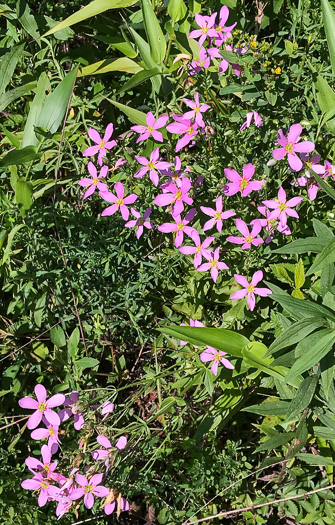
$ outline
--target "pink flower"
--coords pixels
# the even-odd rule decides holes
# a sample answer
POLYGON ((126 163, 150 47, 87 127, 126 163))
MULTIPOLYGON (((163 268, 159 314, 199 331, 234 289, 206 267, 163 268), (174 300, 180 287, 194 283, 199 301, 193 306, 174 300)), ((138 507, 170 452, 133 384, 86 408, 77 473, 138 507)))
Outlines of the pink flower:
POLYGON ((186 214, 184 219, 182 220, 180 215, 173 215, 173 219, 175 220, 175 223, 165 223, 159 226, 158 225, 158 230, 165 233, 177 232, 175 239, 175 247, 178 248, 180 247, 183 241, 184 237, 184 233, 190 237, 197 231, 193 228, 186 225, 194 218, 195 212, 195 207, 186 214))
POLYGON ((151 212, 151 207, 147 208, 143 216, 143 218, 140 213, 133 208, 131 208, 131 211, 132 215, 136 217, 136 220, 132 220, 128 221, 125 225, 125 227, 136 227, 136 238, 139 239, 143 233, 144 226, 148 229, 152 229, 154 226, 152 222, 145 220, 150 216, 151 212))
POLYGON ((41 449, 42 461, 35 458, 31 457, 26 458, 25 463, 31 472, 35 473, 36 475, 36 471, 42 473, 45 478, 56 479, 58 478, 58 474, 54 474, 54 470, 56 469, 57 465, 57 461, 51 462, 51 451, 47 445, 43 445, 41 449))
POLYGON ((190 65, 189 64, 190 74, 193 75, 197 72, 199 72, 203 69, 205 69, 209 68, 211 59, 210 60, 210 56, 208 56, 207 51, 203 48, 201 48, 200 51, 199 56, 199 60, 197 61, 192 61, 190 65))
POLYGON ((159 206, 165 206, 173 204, 173 215, 179 215, 184 209, 184 202, 189 205, 193 204, 193 199, 189 197, 188 193, 191 187, 191 179, 184 177, 179 187, 172 183, 164 185, 163 193, 155 197, 153 203, 159 206))
POLYGON ((302 126, 299 124, 295 124, 290 127, 289 134, 285 137, 281 128, 278 132, 278 137, 277 141, 281 147, 277 149, 272 151, 273 156, 276 160, 280 160, 287 155, 288 161, 290 166, 293 171, 300 171, 303 166, 301 159, 297 156, 297 152, 310 153, 315 149, 315 144, 309 141, 305 141, 300 143, 300 136, 302 132, 302 126))
POLYGON ((171 166, 171 163, 162 161, 159 160, 159 148, 155 148, 151 154, 149 160, 144 157, 140 156, 135 156, 136 160, 144 167, 139 170, 133 177, 142 178, 149 171, 149 176, 154 185, 157 186, 159 182, 159 179, 157 171, 165 170, 171 166))
POLYGON ((202 114, 210 108, 209 104, 204 104, 200 105, 199 96, 198 92, 194 94, 195 102, 192 101, 188 99, 183 99, 187 106, 191 108, 193 110, 187 112, 183 115, 184 119, 194 119, 197 124, 201 127, 205 127, 205 124, 203 120, 202 114))
POLYGON ((211 276, 214 282, 216 282, 218 277, 218 270, 226 270, 230 268, 224 263, 219 261, 219 256, 220 248, 216 248, 214 252, 211 252, 208 254, 203 253, 204 257, 210 262, 202 264, 197 270, 200 272, 211 270, 211 276))
POLYGON ((37 384, 34 389, 37 401, 30 397, 25 397, 19 400, 19 405, 21 408, 34 409, 34 413, 29 418, 27 424, 27 429, 32 429, 36 428, 42 419, 43 414, 49 425, 60 426, 60 419, 57 413, 51 409, 59 406, 63 404, 65 400, 65 396, 62 394, 57 394, 53 396, 48 400, 46 399, 47 395, 46 389, 42 384, 37 384))
POLYGON ((73 391, 66 399, 64 405, 71 408, 67 408, 63 409, 59 412, 59 416, 62 422, 68 420, 74 414, 74 428, 77 430, 81 430, 84 425, 84 418, 77 405, 79 398, 79 391, 73 391))
POLYGON ((114 171, 118 168, 127 163, 127 160, 123 158, 118 159, 117 161, 111 170, 114 171))
POLYGON ((281 186, 278 193, 278 200, 267 200, 263 201, 264 205, 273 210, 269 218, 272 219, 279 219, 282 226, 286 226, 287 222, 287 216, 299 218, 298 213, 294 210, 292 208, 298 205, 303 199, 302 197, 295 197, 286 202, 286 193, 281 186))
POLYGON ((216 209, 208 207, 200 206, 200 208, 204 213, 213 218, 206 222, 203 228, 203 231, 206 231, 212 228, 216 225, 218 232, 221 233, 223 224, 222 221, 236 215, 235 211, 230 210, 222 212, 223 203, 222 205, 222 196, 219 196, 216 200, 216 209))
POLYGON ((244 298, 247 294, 247 302, 250 310, 253 311, 255 307, 255 301, 256 303, 255 295, 259 295, 262 297, 266 297, 273 292, 267 288, 259 288, 255 286, 263 279, 263 271, 256 271, 253 276, 250 285, 245 277, 241 275, 235 274, 234 277, 237 283, 241 285, 243 288, 235 292, 231 295, 231 299, 237 300, 244 298))
POLYGON ((177 152, 188 144, 193 138, 197 134, 197 130, 198 126, 196 122, 192 123, 190 119, 185 119, 184 116, 178 115, 173 115, 173 117, 176 122, 169 124, 166 129, 171 133, 178 135, 183 135, 178 141, 176 147, 176 152, 177 152))
POLYGON ((223 364, 225 368, 234 369, 234 367, 228 359, 224 358, 225 355, 227 355, 226 352, 216 350, 214 347, 207 346, 206 350, 200 354, 200 358, 202 362, 208 362, 213 361, 211 368, 212 373, 216 376, 218 372, 219 363, 223 364))
POLYGON ((214 26, 217 13, 214 13, 210 16, 203 16, 196 12, 195 17, 196 24, 202 29, 194 30, 188 35, 188 38, 199 39, 198 43, 200 48, 206 39, 210 29, 214 26))
POLYGON ((251 245, 257 246, 265 241, 260 238, 256 238, 262 228, 262 226, 259 221, 253 225, 252 231, 250 233, 248 226, 244 221, 240 219, 236 219, 236 228, 242 233, 242 237, 238 237, 232 236, 227 237, 227 241, 237 244, 242 244, 242 249, 247 249, 251 248, 251 245))
POLYGON ((50 486, 50 481, 43 477, 41 473, 37 473, 33 478, 25 480, 21 483, 22 488, 35 491, 39 491, 38 504, 41 507, 45 505, 49 498, 53 499, 58 496, 59 489, 51 484, 50 486))
MULTIPOLYGON (((110 503, 105 504, 104 509, 106 514, 109 515, 114 511, 115 507, 115 500, 114 500, 110 503)), ((129 504, 129 503, 125 498, 121 497, 120 500, 120 510, 123 511, 128 511, 130 507, 129 504)), ((113 493, 113 491, 111 488, 110 493, 113 493)))
POLYGON ((199 234, 195 231, 192 237, 193 242, 194 240, 195 246, 183 246, 178 250, 184 254, 195 254, 194 261, 194 268, 198 268, 202 261, 202 258, 206 252, 208 256, 210 251, 208 248, 215 238, 211 237, 206 238, 201 245, 201 240, 199 234))
POLYGON ((332 176, 334 180, 335 178, 335 165, 333 165, 328 161, 326 159, 325 164, 325 171, 324 175, 325 177, 330 176, 332 176))
POLYGON ((106 419, 110 413, 112 413, 114 409, 114 405, 112 402, 108 401, 102 405, 101 414, 101 415, 105 416, 102 419, 102 421, 106 419))
POLYGON ((128 195, 125 199, 124 195, 125 191, 123 184, 120 182, 116 182, 115 185, 116 196, 110 192, 100 192, 100 195, 105 201, 114 203, 113 205, 108 207, 102 212, 101 216, 108 216, 113 215, 116 211, 120 210, 122 216, 125 221, 127 221, 129 217, 129 211, 126 205, 133 204, 137 200, 138 196, 135 194, 128 195))
POLYGON ((211 28, 208 32, 208 36, 215 39, 215 45, 219 46, 223 44, 227 39, 227 38, 232 37, 231 30, 238 24, 236 23, 230 26, 225 26, 226 21, 228 20, 229 14, 229 10, 227 6, 223 6, 220 11, 219 18, 219 24, 214 27, 216 28, 211 28))
POLYGON ((248 112, 246 115, 246 120, 242 125, 240 129, 242 131, 246 130, 245 129, 250 127, 253 118, 256 126, 256 127, 260 127, 262 125, 263 121, 261 117, 258 113, 254 111, 255 112, 248 112))
POLYGON ((102 165, 102 158, 106 156, 106 152, 111 149, 116 145, 116 141, 109 141, 109 140, 113 133, 113 124, 111 122, 107 127, 103 139, 101 139, 100 135, 95 129, 91 128, 88 129, 88 134, 92 141, 96 143, 96 146, 91 146, 84 150, 83 156, 94 156, 98 152, 98 162, 101 167, 102 165))
POLYGON ((134 131, 141 134, 136 141, 137 143, 141 141, 146 140, 151 136, 155 140, 159 142, 163 142, 163 137, 162 133, 157 130, 165 126, 168 120, 169 116, 161 116, 156 121, 152 112, 147 112, 146 118, 147 126, 137 125, 130 127, 134 131))
POLYGON ((52 454, 56 453, 58 449, 58 445, 59 441, 58 436, 59 427, 54 425, 49 424, 43 416, 42 421, 46 426, 46 428, 38 428, 32 431, 31 438, 35 440, 40 440, 48 438, 47 446, 48 446, 52 454))
POLYGON ((105 487, 100 484, 103 478, 103 474, 95 474, 88 480, 85 476, 80 474, 76 474, 76 482, 81 488, 74 489, 70 496, 69 496, 72 501, 77 500, 84 496, 84 504, 86 508, 91 509, 94 504, 94 495, 98 497, 105 497, 109 495, 109 490, 105 487))
POLYGON ((285 235, 291 235, 291 231, 287 225, 283 226, 279 221, 275 219, 271 219, 271 213, 269 209, 265 206, 258 206, 258 211, 266 218, 262 219, 255 219, 250 222, 251 227, 258 222, 269 232, 269 236, 265 240, 265 244, 271 242, 273 238, 272 234, 275 228, 281 233, 285 235))
POLYGON ((318 164, 320 160, 320 155, 315 154, 309 158, 308 154, 302 153, 301 156, 304 166, 304 171, 305 175, 298 177, 296 181, 291 182, 292 185, 301 187, 308 186, 308 194, 310 201, 315 200, 318 190, 320 186, 316 181, 311 171, 321 176, 324 176, 326 170, 325 166, 318 164))
POLYGON ((260 191, 263 185, 263 181, 251 181, 255 171, 255 167, 250 163, 249 163, 243 167, 243 178, 233 169, 224 168, 225 176, 232 182, 226 184, 223 191, 224 195, 230 196, 234 195, 240 191, 242 197, 248 196, 252 191, 260 191))
MULTIPOLYGON (((189 326, 192 327, 204 327, 204 324, 201 322, 197 320, 192 320, 194 319, 190 318, 189 326)), ((188 344, 186 341, 180 340, 180 345, 184 346, 184 345, 188 344)), ((188 326, 184 323, 181 323, 180 326, 188 326)), ((194 348, 198 348, 198 346, 194 345, 193 344, 194 348)))
POLYGON ((102 167, 99 175, 97 175, 97 170, 93 163, 89 161, 88 166, 88 170, 92 177, 92 179, 88 178, 84 178, 78 181, 78 184, 83 187, 90 187, 84 194, 84 200, 88 197, 93 194, 96 188, 101 191, 108 191, 108 186, 104 183, 100 182, 100 178, 105 178, 108 172, 108 167, 104 166, 102 167))
POLYGON ((190 168, 185 168, 185 170, 181 170, 181 161, 179 157, 180 156, 176 156, 174 162, 174 169, 173 171, 169 169, 164 172, 162 170, 162 174, 169 177, 171 182, 165 183, 161 186, 162 190, 167 188, 169 183, 172 182, 178 186, 179 187, 181 186, 182 180, 190 170, 190 168))
POLYGON ((92 456, 94 460, 102 460, 107 459, 109 455, 115 451, 115 449, 120 450, 124 449, 127 443, 127 439, 125 436, 121 436, 116 443, 115 447, 113 447, 108 439, 102 435, 97 436, 97 441, 104 449, 97 449, 92 452, 92 456))

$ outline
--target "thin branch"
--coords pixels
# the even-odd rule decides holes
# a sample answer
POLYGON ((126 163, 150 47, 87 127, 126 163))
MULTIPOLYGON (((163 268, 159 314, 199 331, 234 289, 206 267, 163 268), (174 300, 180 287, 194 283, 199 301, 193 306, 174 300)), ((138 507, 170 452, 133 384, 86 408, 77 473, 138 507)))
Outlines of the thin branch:
POLYGON ((198 523, 207 521, 211 520, 215 518, 219 518, 231 516, 256 509, 261 508, 265 506, 269 506, 291 500, 300 498, 304 498, 319 492, 328 491, 334 488, 335 484, 304 493, 284 498, 279 499, 264 503, 256 505, 230 511, 224 512, 194 521, 190 522, 190 521, 186 522, 192 525, 198 523))

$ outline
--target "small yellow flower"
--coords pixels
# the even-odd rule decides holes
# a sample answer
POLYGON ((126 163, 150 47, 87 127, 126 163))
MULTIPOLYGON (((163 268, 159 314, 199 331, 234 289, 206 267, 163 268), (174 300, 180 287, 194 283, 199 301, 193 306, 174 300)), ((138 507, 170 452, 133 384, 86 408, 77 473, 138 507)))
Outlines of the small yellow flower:
POLYGON ((267 62, 263 63, 263 67, 266 68, 267 68, 267 63, 265 63, 267 62))
POLYGON ((282 70, 281 69, 279 66, 275 69, 275 73, 278 75, 280 75, 282 70))
POLYGON ((250 42, 250 44, 252 47, 256 47, 257 46, 257 42, 254 40, 250 42))

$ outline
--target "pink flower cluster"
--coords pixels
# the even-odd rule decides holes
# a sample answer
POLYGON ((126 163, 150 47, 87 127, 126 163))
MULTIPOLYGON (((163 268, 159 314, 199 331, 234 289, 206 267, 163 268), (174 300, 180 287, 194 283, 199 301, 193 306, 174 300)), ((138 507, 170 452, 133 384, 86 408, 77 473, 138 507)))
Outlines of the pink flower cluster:
MULTIPOLYGON (((28 396, 19 400, 20 407, 34 410, 33 414, 28 418, 27 425, 28 429, 35 429, 42 421, 46 427, 34 430, 31 434, 32 439, 48 439, 48 443, 41 447, 41 458, 29 457, 25 460, 26 465, 33 474, 32 478, 24 480, 21 485, 24 489, 31 490, 38 493, 38 504, 41 508, 49 501, 57 502, 56 515, 59 519, 75 505, 76 509, 82 500, 86 508, 91 509, 94 504, 94 497, 106 498, 103 505, 106 515, 111 514, 115 507, 115 495, 114 490, 101 485, 104 475, 96 472, 97 466, 86 468, 86 475, 80 474, 75 467, 66 478, 63 473, 57 471, 57 461, 52 461, 52 455, 57 452, 59 443, 58 434, 60 424, 74 416, 74 427, 77 431, 84 427, 84 419, 80 410, 79 399, 79 392, 74 391, 67 398, 62 394, 56 394, 47 400, 47 391, 43 385, 37 384, 34 389, 37 400, 28 396), (62 405, 66 407, 57 413, 52 409, 62 405)), ((107 473, 109 466, 109 460, 116 450, 122 450, 127 444, 127 438, 121 435, 114 448, 106 436, 98 436, 98 443, 108 449, 99 449, 92 452, 93 459, 99 462, 105 460, 107 473)), ((101 407, 101 414, 105 417, 113 411, 114 405, 107 401, 101 407)), ((121 497, 121 510, 129 510, 129 503, 121 497)))

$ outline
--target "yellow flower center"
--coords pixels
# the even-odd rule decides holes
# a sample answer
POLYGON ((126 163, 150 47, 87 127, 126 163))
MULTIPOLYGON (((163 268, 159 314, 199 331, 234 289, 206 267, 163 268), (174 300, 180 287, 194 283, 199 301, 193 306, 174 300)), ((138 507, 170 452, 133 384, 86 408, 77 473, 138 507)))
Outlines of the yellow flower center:
POLYGON ((280 209, 280 211, 284 211, 287 207, 287 205, 283 203, 281 203, 279 207, 280 209))
POLYGON ((207 34, 209 29, 208 27, 204 27, 203 29, 203 33, 207 34))
POLYGON ((49 485, 48 483, 42 481, 41 484, 41 489, 47 489, 49 485))
POLYGON ((47 408, 46 403, 40 403, 38 406, 39 413, 40 412, 42 412, 46 410, 47 408))
POLYGON ((99 145, 99 148, 102 149, 105 147, 105 142, 103 141, 101 141, 99 145))
POLYGON ((217 33, 221 33, 222 31, 222 26, 218 25, 220 26, 217 26, 216 31, 217 33))
POLYGON ((155 168, 155 166, 152 162, 148 164, 148 168, 151 170, 154 170, 155 168))
POLYGON ((246 188, 247 188, 248 184, 248 181, 246 179, 242 178, 242 180, 240 182, 240 189, 242 190, 246 188))
POLYGON ((195 113, 199 113, 200 112, 200 108, 198 107, 197 106, 194 110, 195 113))
POLYGON ((215 213, 214 218, 216 220, 220 220, 221 219, 221 215, 220 212, 216 212, 218 213, 215 213))
POLYGON ((305 163, 308 168, 311 168, 312 167, 312 163, 311 162, 307 162, 305 163))
POLYGON ((98 178, 94 178, 93 181, 93 185, 97 185, 99 181, 98 178))
POLYGON ((116 201, 116 203, 118 206, 122 206, 124 201, 122 200, 124 199, 120 198, 116 201))
POLYGON ((193 126, 190 126, 187 131, 188 134, 192 134, 193 132, 193 126))
POLYGON ((90 484, 86 486, 84 490, 85 490, 85 493, 89 493, 92 492, 93 488, 90 484))
POLYGON ((196 253, 200 253, 202 248, 202 246, 197 246, 196 251, 196 253))
POLYGON ((278 66, 275 70, 275 72, 277 75, 281 74, 281 68, 279 67, 278 66))
POLYGON ((205 62, 206 61, 199 61, 198 63, 200 67, 203 67, 205 62))
POLYGON ((175 195, 175 200, 181 200, 182 198, 182 194, 181 190, 178 190, 175 195))
POLYGON ((43 467, 43 472, 48 473, 49 473, 50 469, 50 465, 49 464, 45 464, 43 467))
POLYGON ((250 244, 250 242, 251 244, 253 240, 253 236, 249 235, 244 239, 245 241, 245 242, 250 244))
POLYGON ((272 219, 267 222, 269 223, 271 227, 274 227, 277 221, 275 220, 277 219, 272 219))
POLYGON ((254 290, 254 286, 250 285, 247 287, 247 291, 250 293, 252 293, 254 290))
POLYGON ((286 145, 285 150, 288 153, 292 153, 293 149, 293 145, 294 144, 290 143, 286 145))
POLYGON ((221 357, 220 354, 221 353, 217 353, 214 357, 214 361, 218 361, 219 362, 221 357))
POLYGON ((145 222, 143 218, 139 218, 138 221, 138 225, 143 225, 144 223, 145 222))
POLYGON ((211 266, 212 267, 216 267, 217 265, 217 261, 214 260, 210 262, 211 266))
POLYGON ((177 225, 177 229, 180 231, 184 229, 184 223, 180 222, 182 223, 178 223, 177 225))
POLYGON ((147 129, 148 132, 151 133, 155 130, 154 129, 152 126, 149 126, 147 129))

